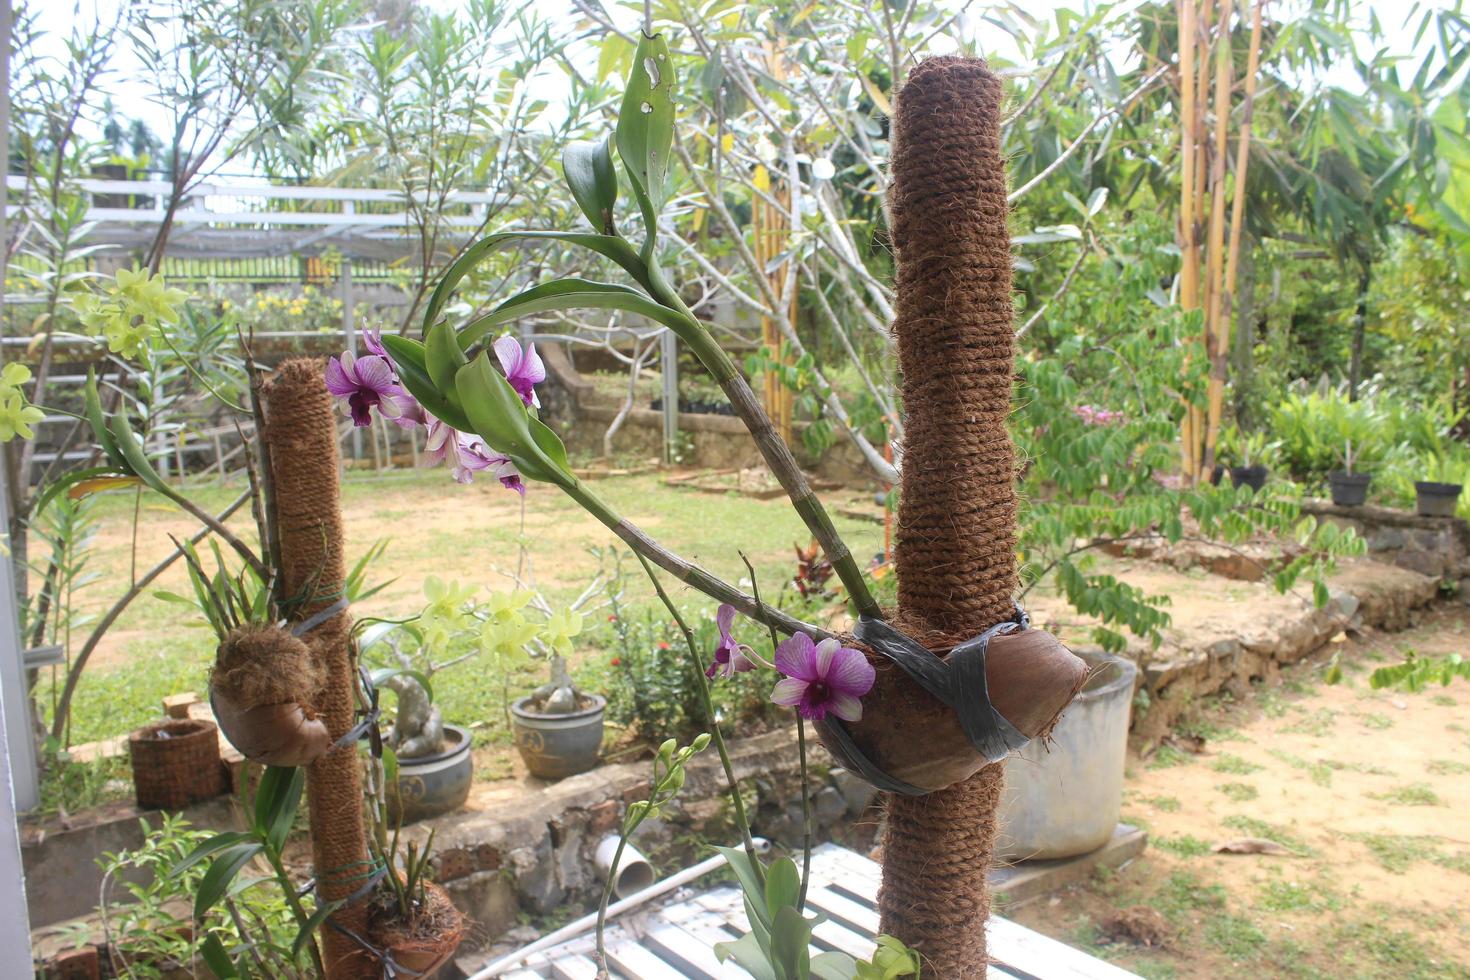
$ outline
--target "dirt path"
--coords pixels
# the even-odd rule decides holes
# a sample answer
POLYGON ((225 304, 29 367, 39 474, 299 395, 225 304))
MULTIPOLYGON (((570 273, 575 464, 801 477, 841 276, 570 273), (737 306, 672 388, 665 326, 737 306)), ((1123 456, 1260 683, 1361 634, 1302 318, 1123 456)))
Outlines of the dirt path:
POLYGON ((1146 827, 1152 837, 1146 854, 1126 868, 1015 912, 1012 918, 1152 977, 1470 977, 1470 683, 1416 693, 1370 690, 1370 669, 1401 660, 1407 651, 1434 656, 1470 652, 1470 610, 1436 611, 1410 631, 1336 643, 1329 650, 1284 672, 1282 686, 1255 690, 1245 700, 1200 706, 1176 738, 1145 759, 1131 758, 1122 818, 1146 827), (1287 854, 1212 854, 1212 844, 1247 837, 1275 841, 1287 854), (1335 653, 1345 672, 1342 684, 1323 684, 1326 661, 1335 653), (1161 931, 1162 948, 1143 948, 1132 940, 1150 925, 1161 931))

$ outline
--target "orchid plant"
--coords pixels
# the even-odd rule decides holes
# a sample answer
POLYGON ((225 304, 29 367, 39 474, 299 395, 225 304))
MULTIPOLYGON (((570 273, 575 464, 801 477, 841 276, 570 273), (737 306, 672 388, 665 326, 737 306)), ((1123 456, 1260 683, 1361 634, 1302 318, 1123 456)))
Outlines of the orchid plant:
MULTIPOLYGON (((594 232, 511 231, 489 236, 472 246, 448 269, 427 303, 421 340, 403 336, 372 337, 367 349, 378 361, 365 376, 361 360, 344 353, 329 369, 327 384, 357 424, 368 424, 373 409, 401 424, 439 425, 436 443, 455 455, 456 479, 493 466, 503 483, 524 493, 523 479, 558 486, 632 548, 684 637, 711 737, 722 764, 745 849, 726 851, 746 893, 751 934, 717 950, 758 976, 775 980, 917 973, 917 957, 892 959, 901 946, 886 937, 879 950, 884 965, 858 964, 838 953, 809 957, 807 941, 821 918, 804 914, 807 878, 788 857, 767 866, 757 857, 744 805, 710 698, 710 680, 767 665, 786 675, 773 685, 772 701, 795 709, 804 787, 807 765, 805 722, 833 716, 856 722, 875 675, 864 654, 760 601, 751 568, 751 596, 664 549, 617 514, 573 474, 561 438, 540 419, 536 388, 546 370, 533 348, 505 335, 484 343, 498 329, 530 314, 579 308, 610 309, 639 314, 667 327, 691 348, 721 387, 845 587, 857 614, 882 617, 866 580, 743 376, 667 279, 658 259, 658 214, 664 200, 673 135, 672 68, 665 40, 645 33, 639 43, 615 133, 601 142, 572 144, 562 157, 565 180, 594 232), (556 241, 586 248, 613 260, 637 286, 563 278, 533 286, 457 328, 441 316, 455 288, 486 256, 510 244, 556 241), (690 629, 653 570, 654 563, 720 602, 720 643, 705 664, 690 629), (612 154, 614 145, 643 224, 643 244, 637 249, 619 231, 616 208, 620 185, 612 154), (767 625, 772 654, 766 661, 732 635, 737 611, 767 625), (779 643, 778 628, 790 638, 779 643)), ((677 789, 683 763, 668 746, 660 786, 677 789)), ((803 791, 806 840, 802 864, 808 873, 813 834, 809 793, 803 791)), ((625 835, 639 821, 625 821, 625 835)))

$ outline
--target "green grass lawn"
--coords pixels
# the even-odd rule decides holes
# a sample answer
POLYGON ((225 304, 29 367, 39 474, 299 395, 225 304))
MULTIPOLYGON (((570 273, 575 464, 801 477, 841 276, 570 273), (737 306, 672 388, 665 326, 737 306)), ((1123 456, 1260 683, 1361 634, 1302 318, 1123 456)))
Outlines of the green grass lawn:
MULTIPOLYGON (((342 489, 349 559, 355 560, 380 539, 388 539, 386 552, 370 571, 370 580, 392 584, 354 610, 357 614, 401 618, 421 607, 423 578, 431 575, 477 585, 483 594, 510 587, 522 539, 528 552, 525 574, 553 603, 569 602, 584 590, 599 565, 588 549, 615 544, 615 537, 554 488, 534 484, 527 493, 523 518, 519 497, 489 481, 462 488, 441 469, 349 474, 342 489)), ((178 563, 115 622, 84 673, 74 703, 70 741, 77 743, 118 735, 159 716, 163 696, 182 691, 204 692, 214 651, 213 637, 193 610, 155 597, 153 588, 185 593, 189 587, 178 563)), ((801 522, 784 500, 760 501, 734 494, 716 495, 663 487, 657 474, 601 479, 594 487, 613 507, 671 549, 733 582, 748 578, 739 556, 742 549, 754 565, 765 593, 775 594, 794 571, 793 545, 809 540, 801 522)), ((101 496, 93 509, 99 525, 88 567, 100 576, 77 596, 78 611, 95 619, 116 601, 136 573, 140 575, 172 549, 167 534, 183 537, 197 528, 191 518, 164 502, 125 491, 101 496)), ((439 676, 435 692, 447 718, 458 721, 486 720, 490 740, 500 711, 501 681, 473 660, 439 676)), ((593 656, 608 640, 604 616, 590 617, 577 665, 591 684, 601 680, 606 658, 593 656)), ((835 518, 855 555, 868 556, 882 549, 882 528, 875 524, 835 518)), ((217 512, 242 492, 240 487, 209 484, 190 492, 199 504, 217 512)), ((635 609, 657 602, 642 577, 630 579, 627 599, 635 609)), ((694 611, 714 604, 671 580, 666 583, 677 601, 694 611)), ((534 664, 511 681, 522 694, 539 683, 540 665, 534 664)), ((248 541, 255 536, 247 511, 229 522, 248 541)), ((52 693, 46 676, 37 699, 48 713, 52 693)), ((84 630, 74 637, 73 648, 81 647, 84 630)))

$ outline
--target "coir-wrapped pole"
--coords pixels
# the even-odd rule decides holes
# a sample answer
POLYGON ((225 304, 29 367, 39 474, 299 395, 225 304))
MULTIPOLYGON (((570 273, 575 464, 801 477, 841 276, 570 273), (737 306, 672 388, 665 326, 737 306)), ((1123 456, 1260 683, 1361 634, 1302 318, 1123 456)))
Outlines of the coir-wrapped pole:
MULTIPOLYGON (((906 415, 905 442, 895 555, 898 584, 897 626, 932 649, 948 648, 1011 617, 1017 584, 1015 466, 1006 424, 1011 402, 1014 355, 1011 264, 1007 226, 1006 181, 998 128, 1002 90, 999 79, 980 61, 946 56, 916 65, 898 95, 893 128, 889 222, 897 259, 895 331, 906 415)), ((985 923, 990 902, 985 878, 992 855, 1002 767, 994 764, 952 787, 918 797, 890 796, 883 852, 882 926, 925 957, 925 975, 949 980, 984 976, 986 969, 985 923)))
MULTIPOLYGON (((318 360, 302 358, 283 362, 263 392, 279 551, 280 594, 292 622, 303 622, 343 599, 345 571, 336 420, 318 360)), ((369 868, 363 816, 363 793, 356 747, 351 745, 325 754, 307 768, 307 793, 312 851, 319 902, 348 898, 364 881, 369 868)), ((303 637, 323 673, 323 688, 313 700, 334 741, 354 725, 356 671, 349 646, 350 617, 344 605, 341 611, 307 631, 303 637)), ((361 980, 378 976, 379 964, 342 932, 328 926, 320 934, 328 980, 361 980)), ((365 905, 359 903, 337 910, 332 919, 361 937, 365 932, 365 905)))

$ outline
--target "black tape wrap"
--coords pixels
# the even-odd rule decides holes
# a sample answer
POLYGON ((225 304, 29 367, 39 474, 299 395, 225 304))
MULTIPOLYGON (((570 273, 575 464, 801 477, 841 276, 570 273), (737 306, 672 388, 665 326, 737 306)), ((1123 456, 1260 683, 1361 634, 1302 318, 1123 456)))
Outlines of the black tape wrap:
MULTIPOLYGON (((954 647, 944 660, 879 618, 861 617, 853 633, 857 639, 904 670, 919 686, 954 711, 967 738, 988 765, 999 761, 1031 740, 1000 714, 991 703, 986 680, 986 661, 989 642, 995 636, 1030 629, 1029 615, 1017 604, 1015 617, 990 628, 980 635, 954 647)), ((884 771, 858 748, 845 722, 829 714, 818 724, 842 765, 855 772, 879 789, 911 796, 924 795, 931 791, 913 785, 884 771)))

